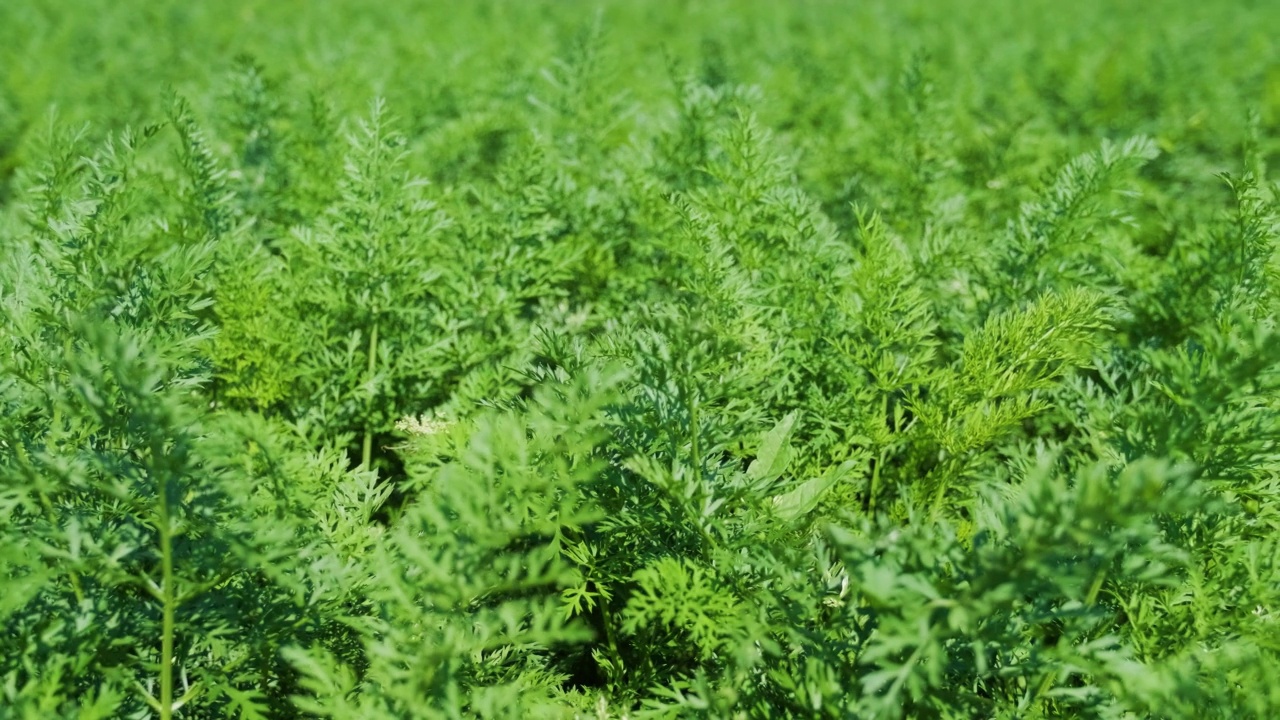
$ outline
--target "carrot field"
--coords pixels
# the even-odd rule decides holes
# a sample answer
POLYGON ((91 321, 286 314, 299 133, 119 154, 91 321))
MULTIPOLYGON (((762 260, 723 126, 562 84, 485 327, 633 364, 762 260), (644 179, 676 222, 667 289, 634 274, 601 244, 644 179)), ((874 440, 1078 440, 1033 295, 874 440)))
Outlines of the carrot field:
POLYGON ((0 720, 261 718, 903 719, 1280 719, 1280 68, 1280 3, 1257 0, 378 0, 0 0, 0 720))

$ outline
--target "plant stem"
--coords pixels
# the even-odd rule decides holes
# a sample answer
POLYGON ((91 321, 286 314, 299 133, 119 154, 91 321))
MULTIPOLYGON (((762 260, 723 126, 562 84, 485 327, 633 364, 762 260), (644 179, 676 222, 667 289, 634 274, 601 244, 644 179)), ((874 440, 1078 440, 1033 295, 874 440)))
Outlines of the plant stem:
POLYGON ((872 475, 868 492, 868 515, 874 518, 876 511, 876 502, 880 480, 881 470, 886 459, 886 452, 882 449, 876 461, 876 463, 872 471, 872 475))
MULTIPOLYGON (((703 497, 703 483, 702 462, 699 439, 700 429, 698 396, 696 392, 690 394, 690 414, 692 467, 694 475, 694 481, 699 491, 699 497, 703 497)), ((702 512, 698 511, 693 513, 692 519, 702 538, 708 551, 715 546, 713 539, 703 522, 702 512)))
MULTIPOLYGON (((886 448, 882 443, 881 450, 872 471, 872 475, 868 492, 868 515, 874 518, 876 509, 876 498, 878 490, 881 470, 886 458, 886 448)), ((889 398, 887 393, 882 393, 882 408, 881 415, 887 418, 889 409, 889 398)))
POLYGON ((1085 604, 1090 605, 1095 604, 1098 595, 1105 580, 1107 572, 1105 567, 1099 569, 1092 582, 1085 599, 1085 604))
MULTIPOLYGON (((1038 702, 1041 696, 1050 689, 1057 675, 1057 671, 1047 671, 1043 677, 1031 701, 1033 703, 1038 702)), ((1044 717, 1044 711, 1040 708, 1037 712, 1037 717, 1044 717)))
MULTIPOLYGON (((1098 595, 1105 580, 1107 573, 1105 567, 1098 570, 1087 592, 1085 600, 1085 605, 1091 605, 1095 604, 1098 595)), ((1051 687, 1058 674, 1056 671, 1050 671, 1045 674, 1032 698, 1032 702, 1038 701, 1051 687)))
POLYGON ((695 480, 699 485, 702 479, 701 466, 701 458, 699 442, 699 426, 698 397, 696 393, 692 393, 690 401, 691 450, 692 454, 691 464, 695 475, 695 480))
POLYGON ((947 490, 949 489, 954 471, 959 465, 958 461, 953 457, 946 459, 946 464, 943 466, 941 476, 938 481, 937 489, 933 498, 931 509, 931 516, 935 519, 941 515, 946 497, 947 490))
MULTIPOLYGON (((162 569, 162 639, 160 677, 160 720, 171 720, 173 713, 173 675, 175 620, 177 601, 175 586, 171 516, 169 504, 169 477, 162 473, 158 494, 158 530, 160 545, 162 569)), ((160 448, 153 448, 153 453, 161 452, 160 448)))
MULTIPOLYGON (((615 667, 615 671, 621 674, 623 669, 623 661, 616 641, 613 627, 614 619, 609 607, 610 599, 605 597, 601 597, 600 601, 602 620, 604 627, 606 639, 610 654, 615 667)), ((611 678, 608 679, 612 682, 618 678, 611 678)))
POLYGON ((372 454, 372 424, 373 386, 377 363, 379 331, 379 325, 376 320, 372 326, 368 350, 368 359, 366 380, 370 393, 369 406, 366 410, 365 425, 362 450, 362 467, 368 470, 371 466, 372 454))

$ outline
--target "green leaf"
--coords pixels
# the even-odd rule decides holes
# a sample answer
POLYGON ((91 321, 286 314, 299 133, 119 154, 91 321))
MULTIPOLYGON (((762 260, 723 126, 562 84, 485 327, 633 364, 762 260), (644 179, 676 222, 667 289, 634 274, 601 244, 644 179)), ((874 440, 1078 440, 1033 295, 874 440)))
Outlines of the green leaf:
POLYGON ((748 468, 747 473, 750 478, 766 485, 773 482, 785 472, 792 458, 792 449, 789 442, 798 414, 794 411, 784 417, 775 427, 765 434, 755 459, 748 468))
POLYGON ((789 492, 773 497, 774 513, 785 521, 792 522, 801 518, 815 509, 828 491, 848 475, 852 465, 850 461, 829 470, 821 476, 807 480, 789 492))

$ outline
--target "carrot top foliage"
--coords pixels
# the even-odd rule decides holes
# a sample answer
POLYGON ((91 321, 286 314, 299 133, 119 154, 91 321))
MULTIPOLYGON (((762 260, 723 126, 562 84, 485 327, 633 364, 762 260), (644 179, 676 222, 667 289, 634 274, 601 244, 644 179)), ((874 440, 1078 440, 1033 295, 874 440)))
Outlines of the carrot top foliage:
POLYGON ((1280 714, 1280 192, 1272 169, 1280 158, 1280 4, 1260 2, 861 2, 481 0, 474 2, 9 0, 0 6, 0 718, 1274 718, 1280 714))

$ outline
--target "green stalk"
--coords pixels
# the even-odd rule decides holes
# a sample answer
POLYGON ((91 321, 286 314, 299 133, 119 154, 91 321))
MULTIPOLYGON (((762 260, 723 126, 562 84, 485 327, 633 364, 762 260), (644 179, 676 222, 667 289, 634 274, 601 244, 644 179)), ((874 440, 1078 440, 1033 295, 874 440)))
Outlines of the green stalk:
POLYGON ((959 461, 953 456, 947 459, 946 463, 942 468, 941 478, 939 479, 937 489, 934 495, 931 508, 931 517, 935 519, 941 515, 944 505, 947 491, 950 487, 952 478, 957 474, 961 466, 959 461))
MULTIPOLYGON (((867 490, 867 513, 872 519, 876 514, 876 496, 879 491, 879 474, 884 465, 884 458, 887 454, 887 448, 881 445, 881 453, 876 461, 876 468, 872 468, 872 483, 867 490)), ((881 394, 881 416, 888 419, 888 392, 881 394)), ((897 427, 893 428, 897 433, 897 427)))
POLYGON ((372 452, 372 391, 377 362, 379 325, 375 320, 372 327, 368 349, 368 359, 366 380, 371 392, 370 405, 366 411, 365 427, 364 431, 362 453, 362 467, 368 470, 371 466, 372 452))
POLYGON ((692 463, 693 470, 695 474, 695 481, 700 484, 702 479, 701 468, 701 459, 699 441, 699 429, 698 396, 693 394, 690 401, 691 431, 692 436, 691 441, 692 463))
MULTIPOLYGON (((868 494, 868 515, 874 518, 876 510, 876 502, 880 479, 881 470, 886 459, 887 451, 883 444, 875 466, 873 469, 868 494)), ((887 392, 882 395, 882 411, 881 415, 887 417, 888 415, 889 398, 887 392)))
POLYGON ((882 449, 879 455, 875 466, 872 472, 872 476, 868 493, 868 515, 874 518, 876 511, 876 502, 880 480, 881 470, 886 459, 886 451, 882 449))
POLYGON ((938 517, 941 512, 946 492, 948 486, 946 482, 942 480, 939 484, 932 503, 932 515, 934 518, 938 517))
MULTIPOLYGON (((160 704, 159 711, 161 720, 171 720, 173 713, 173 702, 174 680, 173 676, 175 619, 178 601, 175 584, 171 519, 168 489, 168 476, 163 476, 159 487, 158 524, 162 569, 161 601, 162 605, 162 625, 160 681, 160 704)), ((153 457, 158 454, 160 448, 153 448, 153 457)))
MULTIPOLYGON (((1032 697, 1032 703, 1037 703, 1044 693, 1048 692, 1057 676, 1055 671, 1046 672, 1035 693, 1032 697)), ((1037 710, 1037 717, 1044 717, 1044 711, 1041 709, 1037 710)))
POLYGON ((1105 567, 1099 569, 1092 582, 1086 596, 1085 602, 1088 606, 1095 604, 1098 595, 1105 580, 1107 573, 1105 567))
MULTIPOLYGON (((691 393, 689 401, 689 405, 691 432, 691 457, 695 483, 701 488, 703 477, 702 472, 699 436, 699 414, 698 397, 697 393, 691 393)), ((704 525, 700 514, 690 509, 688 503, 682 498, 678 498, 702 538, 708 550, 715 546, 714 540, 704 525)), ((673 472, 675 460, 673 456, 673 472)))
MULTIPOLYGON (((616 642, 613 626, 614 619, 609 607, 610 599, 601 596, 600 602, 602 614, 602 620, 604 627, 606 639, 611 657, 616 668, 620 670, 624 667, 620 651, 616 642)), ((609 678, 612 681, 616 678, 609 678)))
MULTIPOLYGON (((1091 583, 1086 595, 1085 602, 1086 606, 1095 604, 1107 574, 1105 567, 1099 569, 1091 583)), ((1032 702, 1036 702, 1050 689, 1058 674, 1057 672, 1047 672, 1042 679, 1035 693, 1032 698, 1032 702)))

